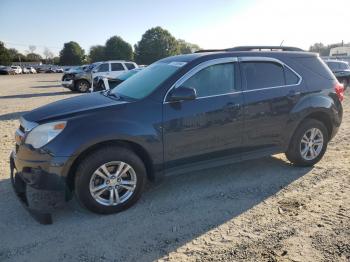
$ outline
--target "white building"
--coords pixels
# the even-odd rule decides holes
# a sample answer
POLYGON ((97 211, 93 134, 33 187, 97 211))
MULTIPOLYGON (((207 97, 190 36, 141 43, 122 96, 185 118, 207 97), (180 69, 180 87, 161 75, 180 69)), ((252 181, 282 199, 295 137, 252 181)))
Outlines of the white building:
POLYGON ((339 47, 335 47, 330 49, 330 53, 329 56, 337 56, 335 57, 342 56, 350 56, 350 46, 341 46, 339 47))

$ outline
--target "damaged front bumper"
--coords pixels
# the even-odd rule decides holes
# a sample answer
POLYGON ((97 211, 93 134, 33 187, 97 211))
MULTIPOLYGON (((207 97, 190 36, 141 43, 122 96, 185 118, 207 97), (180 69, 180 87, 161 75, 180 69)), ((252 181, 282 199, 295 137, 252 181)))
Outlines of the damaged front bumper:
POLYGON ((38 190, 44 190, 50 192, 58 192, 62 193, 62 199, 56 201, 64 199, 68 199, 66 195, 67 193, 67 189, 64 180, 59 176, 48 172, 39 167, 34 163, 29 162, 23 161, 16 159, 16 155, 13 151, 10 156, 10 170, 11 182, 16 195, 24 207, 29 213, 33 218, 41 224, 53 224, 52 216, 47 210, 49 210, 49 206, 46 211, 32 206, 31 205, 27 195, 27 188, 31 187, 38 190))

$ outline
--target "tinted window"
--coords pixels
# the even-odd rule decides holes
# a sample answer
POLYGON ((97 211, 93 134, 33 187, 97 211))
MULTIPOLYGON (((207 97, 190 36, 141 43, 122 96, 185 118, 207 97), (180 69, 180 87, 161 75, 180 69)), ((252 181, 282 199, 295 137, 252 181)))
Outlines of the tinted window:
POLYGON ((124 71, 124 68, 122 64, 120 63, 111 63, 111 71, 124 71))
POLYGON ((135 68, 135 65, 131 63, 125 63, 125 67, 126 66, 128 70, 131 70, 135 68))
POLYGON ((339 63, 341 71, 342 70, 344 70, 349 69, 349 65, 345 63, 339 63))
POLYGON ((333 74, 329 68, 321 58, 317 57, 308 57, 302 58, 296 57, 295 59, 297 63, 298 63, 315 73, 325 78, 334 80, 334 76, 333 74))
POLYGON ((247 90, 252 90, 261 88, 281 86, 285 85, 284 72, 283 68, 280 64, 271 62, 263 62, 256 61, 252 62, 242 62, 242 68, 244 73, 246 77, 247 85, 247 90))
POLYGON ((285 67, 285 71, 286 85, 290 85, 297 84, 299 81, 299 77, 291 70, 287 67, 285 67))
POLYGON ((196 89, 198 97, 202 97, 222 94, 229 93, 234 91, 234 71, 235 63, 227 63, 225 64, 219 64, 210 66, 198 72, 190 78, 183 83, 182 86, 194 88, 196 89))
POLYGON ((332 70, 337 70, 339 67, 339 63, 333 62, 327 62, 328 67, 332 70))
POLYGON ((108 72, 109 70, 109 64, 107 63, 103 63, 105 64, 102 64, 98 67, 97 72, 108 72))

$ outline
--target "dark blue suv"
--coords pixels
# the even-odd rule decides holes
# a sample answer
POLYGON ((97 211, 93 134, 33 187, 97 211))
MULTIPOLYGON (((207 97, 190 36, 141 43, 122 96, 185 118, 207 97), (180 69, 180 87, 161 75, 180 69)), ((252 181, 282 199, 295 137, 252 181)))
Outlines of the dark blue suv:
POLYGON ((192 54, 170 57, 157 61, 119 85, 111 91, 83 95, 49 104, 24 115, 19 128, 16 132, 16 147, 11 156, 11 176, 16 193, 31 213, 42 223, 51 223, 51 215, 29 207, 26 195, 27 186, 39 189, 75 193, 79 202, 93 212, 106 214, 121 211, 133 205, 141 195, 145 182, 166 175, 191 171, 284 152, 292 163, 299 166, 312 166, 324 156, 328 143, 337 132, 342 120, 342 103, 344 89, 318 55, 289 47, 237 47, 223 50, 207 50, 192 54))

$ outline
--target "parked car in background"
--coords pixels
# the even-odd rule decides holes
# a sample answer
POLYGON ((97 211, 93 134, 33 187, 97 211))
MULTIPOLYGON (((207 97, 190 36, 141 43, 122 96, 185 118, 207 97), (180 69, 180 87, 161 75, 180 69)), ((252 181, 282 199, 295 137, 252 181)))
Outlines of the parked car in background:
POLYGON ((92 70, 92 78, 94 78, 98 76, 110 78, 114 78, 125 72, 139 67, 138 66, 137 64, 133 62, 121 60, 116 60, 114 61, 105 61, 103 62, 98 66, 92 70))
POLYGON ((47 69, 46 68, 45 73, 55 73, 55 72, 54 68, 51 67, 47 69))
POLYGON ((67 88, 71 89, 73 91, 88 92, 91 86, 91 80, 97 77, 101 77, 114 78, 123 73, 134 69, 139 67, 136 63, 122 60, 118 60, 116 61, 111 61, 97 62, 88 67, 83 70, 78 70, 65 73, 62 77, 62 85, 67 88))
POLYGON ((64 72, 63 68, 57 67, 59 68, 55 68, 55 72, 58 73, 64 73, 64 72))
POLYGON ((331 70, 334 74, 338 80, 339 82, 343 84, 345 89, 350 85, 350 67, 348 62, 336 60, 327 60, 326 63, 331 70))
POLYGON ((72 91, 77 91, 82 93, 87 92, 88 92, 91 86, 91 71, 96 67, 101 64, 101 62, 97 62, 88 66, 84 66, 72 69, 62 75, 62 86, 71 90, 72 91))
POLYGON ((94 78, 94 86, 93 84, 94 90, 92 91, 96 91, 105 90, 116 88, 115 87, 124 81, 137 73, 143 69, 144 68, 136 68, 129 71, 123 73, 118 76, 113 78, 109 77, 98 76, 94 78))
MULTIPOLYGON (((19 128, 16 132, 16 146, 10 158, 12 185, 25 206, 30 210, 26 196, 26 187, 30 186, 40 190, 54 190, 68 196, 67 192, 74 192, 80 203, 92 212, 107 214, 123 211, 133 205, 140 198, 147 179, 153 181, 162 176, 190 172, 197 170, 212 168, 239 161, 252 159, 284 152, 294 166, 312 166, 321 160, 329 143, 339 129, 343 116, 342 102, 344 98, 344 88, 317 54, 306 52, 296 47, 249 47, 239 47, 222 50, 207 50, 196 53, 165 58, 154 63, 111 90, 61 100, 26 113, 21 117, 19 128)), ((34 210, 30 213, 43 223, 51 223, 51 215, 34 210)))
POLYGON ((42 67, 36 67, 36 72, 39 73, 45 73, 46 69, 42 67))
POLYGON ((22 74, 22 68, 19 66, 11 66, 11 67, 15 72, 15 74, 22 74))
POLYGON ((0 74, 3 75, 12 75, 16 74, 15 71, 15 70, 8 66, 0 66, 0 74))
POLYGON ((31 72, 27 69, 29 68, 23 67, 22 68, 22 73, 24 74, 28 74, 31 72))
POLYGON ((28 73, 35 74, 38 72, 33 68, 35 67, 27 67, 27 70, 30 72, 28 73))

